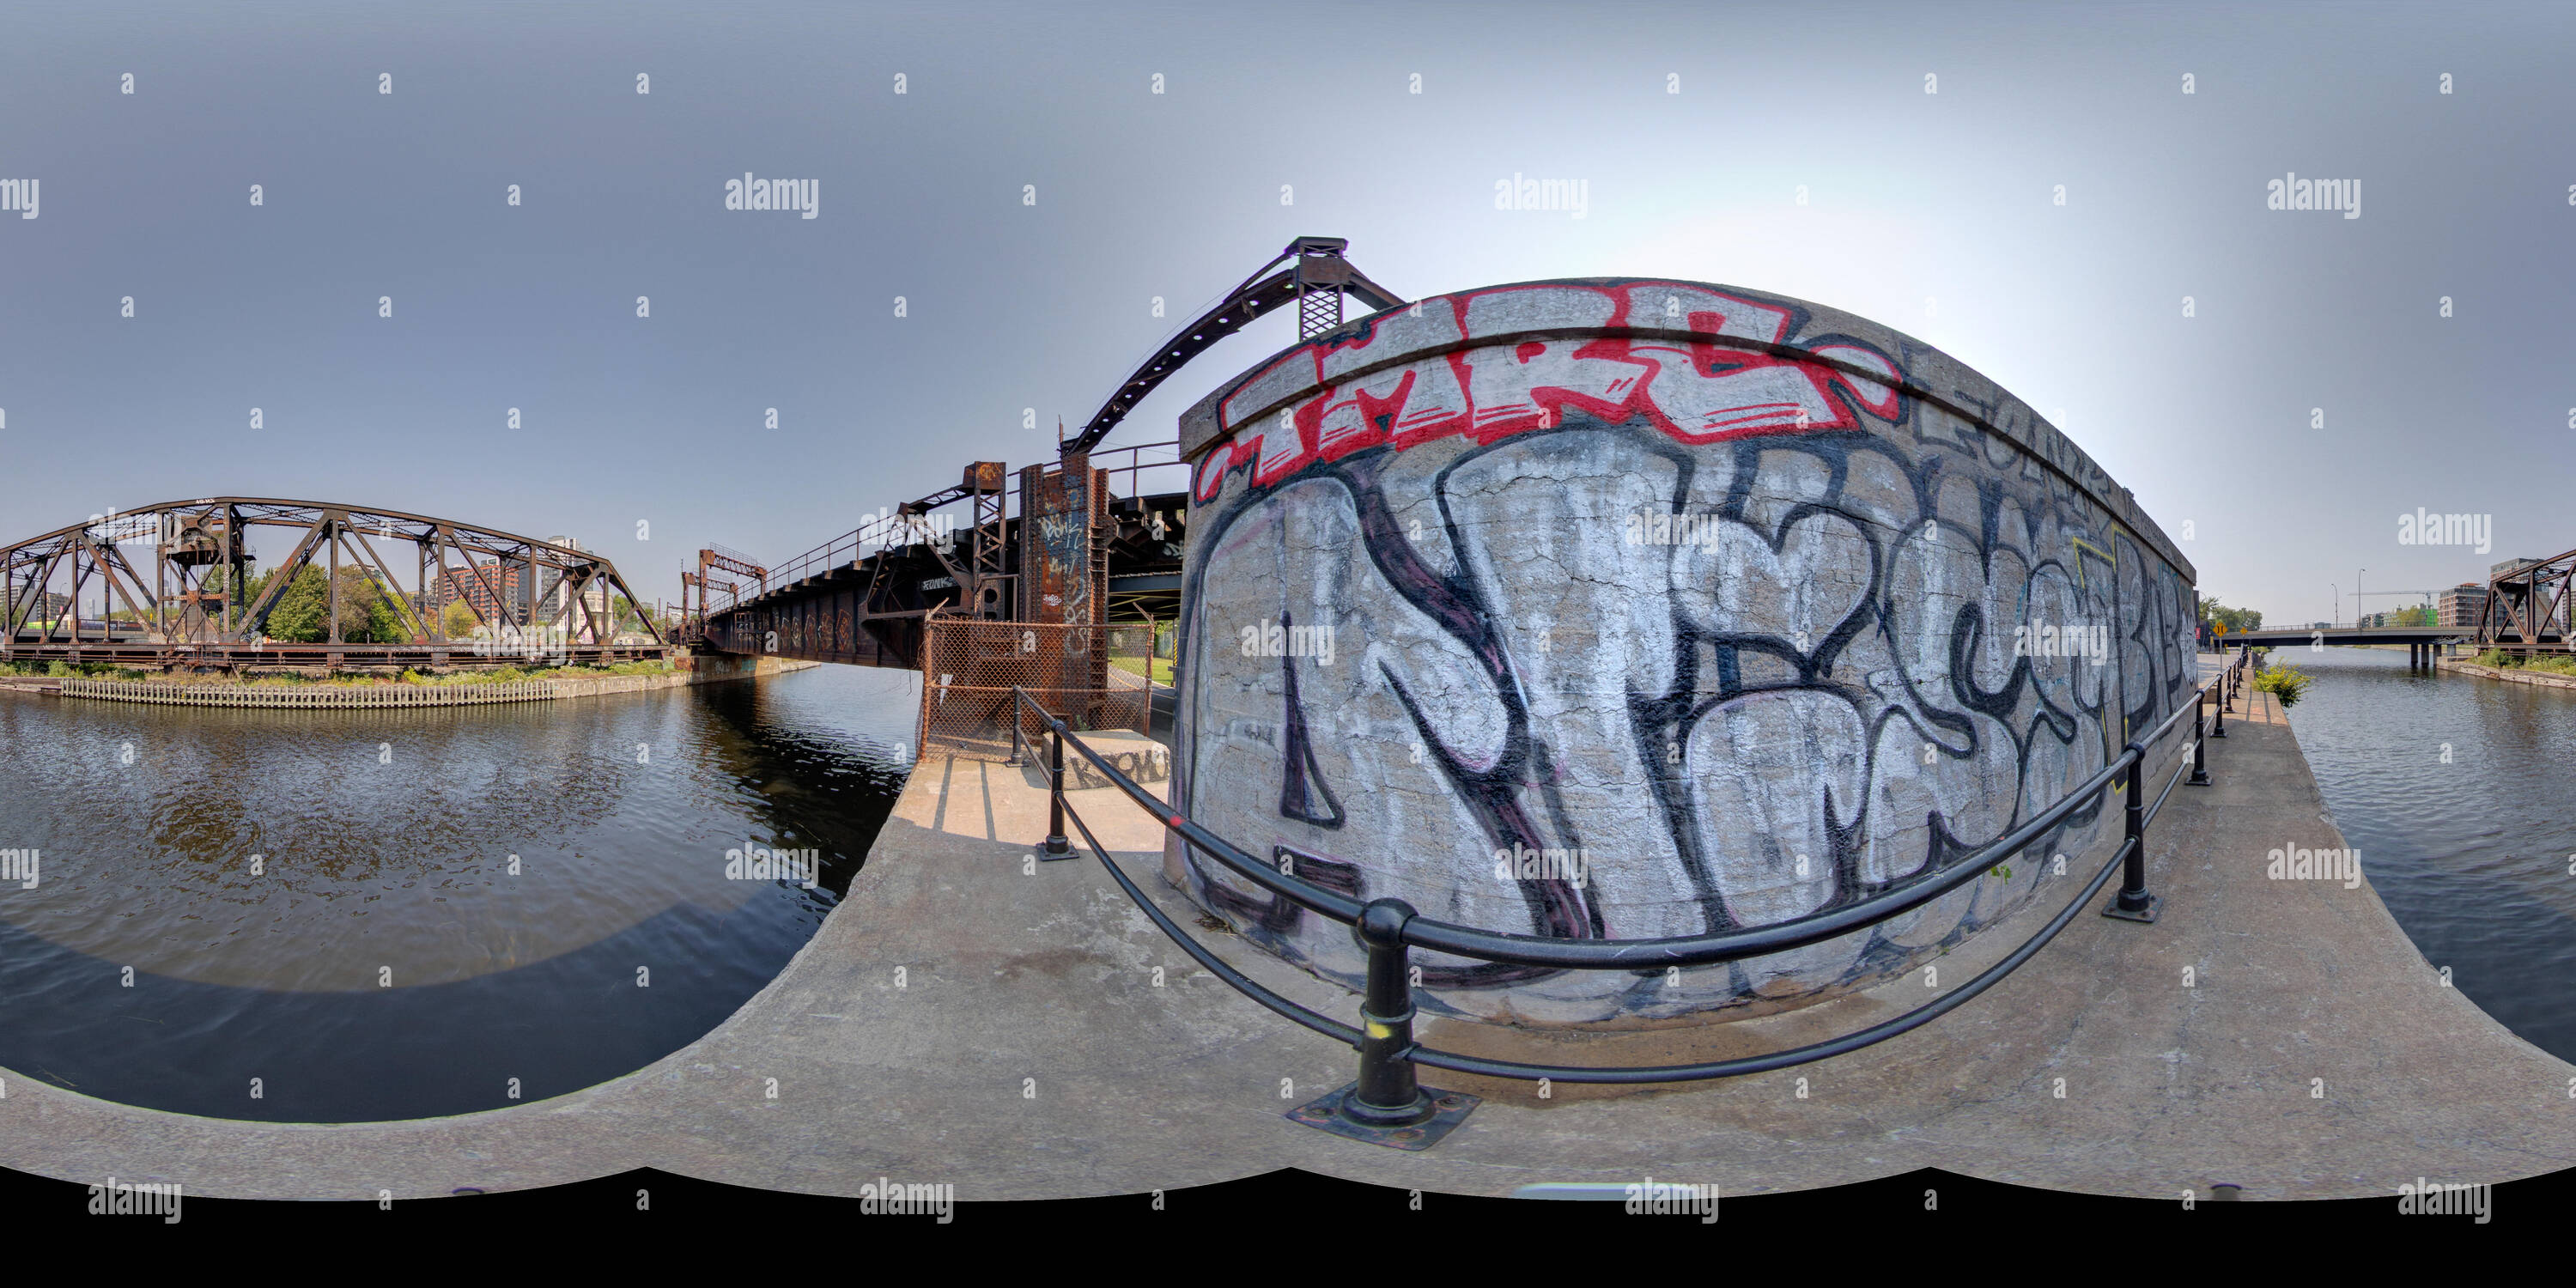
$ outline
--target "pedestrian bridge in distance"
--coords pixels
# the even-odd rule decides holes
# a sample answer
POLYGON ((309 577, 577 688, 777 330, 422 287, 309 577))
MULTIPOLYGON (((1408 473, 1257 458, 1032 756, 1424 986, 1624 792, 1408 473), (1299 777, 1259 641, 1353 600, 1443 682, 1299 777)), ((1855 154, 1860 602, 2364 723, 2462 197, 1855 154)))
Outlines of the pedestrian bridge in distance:
MULTIPOLYGON (((2409 649, 2410 668, 2429 669, 2440 651, 2453 644, 2476 644, 2476 631, 2462 627, 2349 627, 2256 629, 2212 637, 2221 649, 2258 645, 2281 648, 2303 645, 2320 648, 2325 646, 2406 645, 2409 649)), ((2542 643, 2559 642, 2555 632, 2543 635, 2542 643)))
POLYGON ((2464 627, 2394 627, 2366 628, 2335 627, 2331 628, 2271 628, 2231 633, 2213 637, 2214 643, 2229 649, 2247 643, 2276 647, 2298 644, 2347 645, 2395 644, 2428 645, 2452 642, 2468 643, 2474 641, 2475 631, 2464 627))

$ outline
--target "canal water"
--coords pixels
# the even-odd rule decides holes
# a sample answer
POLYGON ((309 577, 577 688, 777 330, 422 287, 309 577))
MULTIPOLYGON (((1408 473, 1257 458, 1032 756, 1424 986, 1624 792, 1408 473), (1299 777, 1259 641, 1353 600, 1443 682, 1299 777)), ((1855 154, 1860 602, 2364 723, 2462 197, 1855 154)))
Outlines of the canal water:
POLYGON ((2456 674, 2410 675, 2404 650, 2292 648, 2274 656, 2317 678, 2289 718, 2329 809, 2383 901, 2432 966, 2452 968, 2453 985, 2519 1036, 2564 1060, 2576 1061, 2576 841, 2576 690, 2514 684, 2456 674))
POLYGON ((129 705, 0 692, 0 849, 37 851, 36 882, 0 881, 0 1066, 93 1096, 147 1107, 234 1118, 326 1122, 447 1115, 558 1096, 638 1069, 707 1033, 777 975, 846 889, 900 790, 918 705, 912 672, 829 666, 758 680, 549 703, 385 711, 263 711, 129 705), (728 869, 729 850, 812 853, 814 882, 728 869))

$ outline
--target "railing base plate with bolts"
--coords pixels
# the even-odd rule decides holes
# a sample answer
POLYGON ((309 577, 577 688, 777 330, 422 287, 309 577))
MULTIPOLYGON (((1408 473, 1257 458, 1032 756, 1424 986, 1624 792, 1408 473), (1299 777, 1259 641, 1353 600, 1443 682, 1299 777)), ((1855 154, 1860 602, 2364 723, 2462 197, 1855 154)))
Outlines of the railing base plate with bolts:
POLYGON ((2101 915, 2111 918, 2149 924, 2156 923, 2161 909, 2161 896, 2149 895, 2145 907, 2134 911, 2121 908, 2117 894, 2104 908, 2101 915))
POLYGON ((1481 1101, 1481 1097, 1423 1087, 1421 1093, 1432 1112, 1430 1118, 1408 1124, 1377 1125, 1348 1116, 1344 1104, 1358 1091, 1356 1081, 1284 1114, 1288 1120, 1350 1139, 1410 1151, 1422 1151, 1437 1143, 1464 1121, 1481 1101))

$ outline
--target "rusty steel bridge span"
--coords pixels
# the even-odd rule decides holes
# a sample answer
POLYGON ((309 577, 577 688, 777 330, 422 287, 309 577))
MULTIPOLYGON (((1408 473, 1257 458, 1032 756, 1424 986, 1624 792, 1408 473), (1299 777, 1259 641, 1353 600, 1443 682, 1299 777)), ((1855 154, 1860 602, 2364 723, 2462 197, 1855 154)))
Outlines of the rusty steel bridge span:
POLYGON ((919 668, 930 632, 941 622, 1015 622, 1049 629, 1025 635, 1044 649, 1087 646, 1083 628, 1173 620, 1177 616, 1188 510, 1187 472, 1174 441, 1103 450, 1098 445, 1141 400, 1198 355, 1262 316, 1294 310, 1301 338, 1312 339, 1342 324, 1346 298, 1376 312, 1406 303, 1344 258, 1344 238, 1300 237, 1207 310, 1176 329, 1122 381, 1078 432, 1058 444, 1055 461, 1011 472, 1002 461, 969 462, 956 484, 903 504, 778 567, 721 546, 701 550, 696 571, 681 573, 685 638, 722 651, 872 666, 919 668))
POLYGON ((498 667, 532 658, 597 663, 664 657, 673 649, 610 560, 565 538, 540 539, 479 525, 378 507, 287 499, 226 496, 160 503, 99 516, 0 547, 0 660, 239 668, 498 667), (273 614, 305 569, 324 571, 325 627, 319 640, 282 642, 269 636, 273 614), (347 639, 341 598, 372 585, 397 622, 388 639, 347 639), (267 566, 254 588, 252 533, 260 528, 294 534, 291 552, 267 566), (451 603, 465 603, 476 625, 468 639, 449 639, 444 616, 451 603), (633 608, 634 627, 620 630, 619 599, 633 608), (386 556, 409 545, 409 568, 386 556))

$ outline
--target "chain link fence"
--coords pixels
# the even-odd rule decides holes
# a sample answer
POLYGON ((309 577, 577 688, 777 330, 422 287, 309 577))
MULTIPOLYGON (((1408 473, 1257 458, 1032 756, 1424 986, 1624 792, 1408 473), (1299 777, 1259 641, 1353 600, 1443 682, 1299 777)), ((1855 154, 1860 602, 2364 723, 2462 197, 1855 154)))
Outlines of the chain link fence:
POLYGON ((1116 623, 1105 628, 1110 667, 1158 686, 1169 686, 1172 682, 1172 668, 1176 652, 1177 630, 1174 622, 1116 623))
MULTIPOLYGON (((1120 730, 1148 732, 1151 714, 1151 669, 1158 638, 1169 627, 1073 626, 1037 623, 957 620, 927 622, 922 653, 923 699, 918 744, 925 756, 935 753, 980 760, 1006 761, 1014 752, 1014 731, 1031 748, 1043 747, 1043 728, 1032 715, 1014 713, 1013 687, 1026 688, 1037 702, 1077 731, 1120 730)), ((1168 679, 1169 658, 1161 661, 1168 679)))

